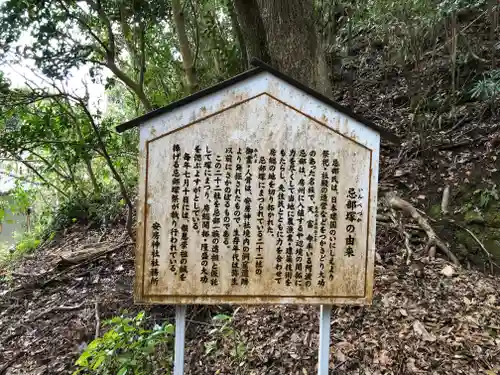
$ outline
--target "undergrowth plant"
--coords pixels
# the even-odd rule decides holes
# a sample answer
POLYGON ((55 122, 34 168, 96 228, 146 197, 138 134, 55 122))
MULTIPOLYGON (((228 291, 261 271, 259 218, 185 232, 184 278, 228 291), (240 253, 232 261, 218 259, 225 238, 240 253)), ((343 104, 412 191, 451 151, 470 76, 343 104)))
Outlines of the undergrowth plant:
POLYGON ((30 216, 31 226, 28 228, 25 214, 34 202, 31 197, 35 195, 30 188, 23 188, 16 180, 16 187, 11 190, 6 194, 0 197, 0 223, 3 225, 17 223, 16 231, 12 233, 9 240, 13 241, 13 245, 8 245, 9 241, 3 241, 0 247, 0 267, 18 259, 27 254, 32 252, 40 245, 42 234, 44 227, 39 223, 35 224, 33 218, 30 216))
POLYGON ((212 318, 214 328, 209 333, 210 340, 205 345, 205 355, 213 355, 224 346, 229 347, 230 349, 230 354, 233 360, 238 363, 238 368, 239 365, 245 357, 246 353, 246 346, 234 324, 233 316, 225 314, 218 314, 212 318))
POLYGON ((479 189, 475 191, 474 191, 473 195, 478 197, 479 198, 479 202, 478 203, 481 209, 484 209, 488 207, 491 202, 500 200, 500 193, 498 189, 496 184, 494 184, 491 188, 479 189))
POLYGON ((96 227, 111 225, 125 209, 125 203, 119 192, 112 186, 104 186, 99 196, 90 195, 84 198, 71 194, 69 199, 57 199, 53 197, 43 197, 49 194, 43 187, 27 189, 21 185, 10 192, 9 197, 0 197, 0 223, 12 224, 15 220, 20 221, 18 230, 12 237, 13 245, 0 246, 0 267, 20 259, 25 255, 35 251, 41 244, 52 240, 56 233, 74 224, 79 223, 96 227), (30 229, 26 228, 26 218, 25 213, 29 206, 31 210, 30 229))
POLYGON ((391 47, 390 55, 392 56, 391 60, 398 60, 402 62, 415 62, 419 60, 424 48, 424 44, 433 31, 433 27, 438 21, 436 2, 429 0, 410 0, 406 1, 384 0, 365 0, 357 4, 356 9, 353 15, 354 29, 360 31, 363 36, 363 30, 369 30, 372 37, 386 41, 391 47))
POLYGON ((471 91, 472 98, 480 99, 494 103, 500 96, 500 69, 496 69, 488 72, 484 74, 482 78, 475 83, 471 91))
POLYGON ((146 328, 146 316, 143 310, 134 317, 130 318, 123 315, 113 318, 103 323, 110 329, 102 336, 92 341, 74 364, 78 367, 72 375, 82 374, 89 375, 141 375, 169 374, 172 363, 174 325, 167 323, 156 325, 151 329, 146 328))

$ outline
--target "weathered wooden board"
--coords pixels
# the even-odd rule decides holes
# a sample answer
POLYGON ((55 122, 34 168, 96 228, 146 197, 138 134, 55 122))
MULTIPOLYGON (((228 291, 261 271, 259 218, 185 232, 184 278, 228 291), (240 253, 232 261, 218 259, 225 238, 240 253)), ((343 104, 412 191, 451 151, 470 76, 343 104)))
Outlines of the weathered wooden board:
POLYGON ((249 89, 241 96, 229 91, 225 101, 217 98, 217 111, 210 107, 214 100, 210 97, 202 112, 177 113, 166 119, 148 124, 141 131, 141 181, 137 257, 136 302, 181 303, 370 303, 372 291, 376 189, 376 176, 378 160, 378 135, 364 129, 349 118, 326 108, 321 108, 321 118, 303 109, 315 104, 311 98, 296 96, 302 101, 299 106, 285 102, 279 96, 290 87, 280 82, 252 95, 249 89))

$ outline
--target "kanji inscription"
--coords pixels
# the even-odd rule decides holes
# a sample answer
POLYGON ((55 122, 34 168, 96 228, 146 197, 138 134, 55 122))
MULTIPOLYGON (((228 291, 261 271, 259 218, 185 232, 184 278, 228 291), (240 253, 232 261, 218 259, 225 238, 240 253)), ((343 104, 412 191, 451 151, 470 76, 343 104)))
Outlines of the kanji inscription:
MULTIPOLYGON (((184 149, 178 144, 173 144, 171 157, 174 171, 171 179, 172 193, 167 199, 171 204, 170 218, 165 221, 171 225, 169 239, 171 244, 169 278, 182 283, 190 283, 189 268, 191 268, 202 284, 217 286, 223 283, 220 264, 222 253, 231 258, 231 286, 249 286, 251 282, 258 283, 262 277, 266 260, 265 253, 274 252, 267 257, 272 259, 273 275, 271 283, 285 291, 298 287, 306 290, 314 284, 323 289, 334 279, 337 217, 338 181, 336 176, 341 173, 336 155, 327 150, 283 149, 272 149, 262 155, 256 148, 235 148, 236 163, 233 169, 233 147, 226 147, 223 154, 219 154, 206 145, 196 145, 191 149, 184 149), (188 268, 189 244, 196 239, 201 239, 200 248, 191 255, 198 262, 188 268), (201 233, 198 222, 200 195, 205 197, 203 201, 201 233), (179 218, 179 176, 181 181, 182 204, 179 218), (200 169, 204 172, 205 184, 200 188, 200 169), (183 161, 183 173, 179 175, 179 160, 181 154, 183 161), (203 168, 200 162, 200 149, 205 150, 203 168), (318 263, 313 261, 315 249, 319 249, 318 263), (285 247, 285 274, 283 283, 283 251, 285 247), (242 171, 244 171, 244 196, 241 192, 242 171), (277 214, 275 206, 276 185, 278 185, 277 214), (177 259, 177 241, 180 248, 180 260, 177 259), (279 156, 279 176, 275 174, 279 156), (189 202, 192 195, 194 204, 192 210, 189 202), (179 219, 181 239, 178 240, 179 219), (240 210, 243 199, 243 216, 240 210)), ((345 214, 346 230, 344 256, 349 258, 355 255, 356 242, 362 240, 356 238, 356 226, 363 221, 363 213, 360 209, 363 189, 348 187, 345 197, 345 214)), ((151 283, 158 284, 158 273, 159 223, 152 223, 153 247, 153 256, 151 272, 151 283)))
POLYGON ((370 203, 374 195, 372 188, 372 151, 357 141, 330 129, 292 110, 273 109, 274 118, 268 121, 265 113, 258 112, 260 107, 279 105, 261 98, 263 104, 251 103, 253 110, 237 108, 229 111, 242 111, 229 122, 226 112, 205 119, 200 123, 179 131, 157 135, 146 142, 144 206, 141 224, 143 235, 140 246, 144 248, 140 272, 144 300, 187 303, 262 302, 320 303, 363 300, 366 296, 369 258, 373 253, 371 220, 375 217, 370 203), (248 119, 240 113, 253 113, 248 119))

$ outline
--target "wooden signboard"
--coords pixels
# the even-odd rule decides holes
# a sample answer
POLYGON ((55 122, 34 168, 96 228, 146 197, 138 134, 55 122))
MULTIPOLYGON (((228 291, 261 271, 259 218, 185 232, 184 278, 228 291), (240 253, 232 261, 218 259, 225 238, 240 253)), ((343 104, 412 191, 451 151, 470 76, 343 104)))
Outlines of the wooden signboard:
POLYGON ((372 298, 375 227, 380 130, 334 103, 275 71, 262 66, 156 112, 122 126, 119 131, 140 124, 140 184, 138 214, 135 297, 137 302, 197 304, 235 303, 368 304, 372 298))

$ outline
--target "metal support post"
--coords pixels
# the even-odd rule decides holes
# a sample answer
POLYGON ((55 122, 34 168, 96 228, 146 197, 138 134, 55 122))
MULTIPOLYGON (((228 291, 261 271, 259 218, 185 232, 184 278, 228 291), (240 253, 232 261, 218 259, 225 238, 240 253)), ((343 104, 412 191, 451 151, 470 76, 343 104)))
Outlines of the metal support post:
POLYGON ((329 368, 330 336, 330 329, 331 319, 332 305, 321 305, 320 310, 320 333, 319 340, 318 363, 318 375, 328 375, 329 368))
POLYGON ((185 331, 186 313, 187 305, 176 305, 175 326, 175 334, 174 369, 174 375, 184 375, 184 359, 185 337, 185 331))

